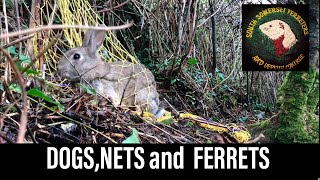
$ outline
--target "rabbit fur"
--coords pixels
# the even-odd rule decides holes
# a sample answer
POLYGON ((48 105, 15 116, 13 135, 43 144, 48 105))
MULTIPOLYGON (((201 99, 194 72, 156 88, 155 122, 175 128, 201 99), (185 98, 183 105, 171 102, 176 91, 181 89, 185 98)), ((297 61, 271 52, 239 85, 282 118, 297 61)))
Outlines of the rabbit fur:
POLYGON ((138 112, 144 111, 148 111, 155 115, 158 118, 164 114, 164 109, 159 109, 159 95, 156 89, 155 79, 152 73, 144 65, 118 61, 110 62, 103 61, 100 57, 98 53, 99 48, 101 47, 105 38, 106 31, 102 30, 95 30, 89 29, 86 33, 83 39, 82 47, 77 47, 67 51, 58 63, 57 69, 60 76, 73 82, 90 83, 95 88, 98 93, 110 99, 115 106, 123 105, 129 107, 135 107, 138 112))

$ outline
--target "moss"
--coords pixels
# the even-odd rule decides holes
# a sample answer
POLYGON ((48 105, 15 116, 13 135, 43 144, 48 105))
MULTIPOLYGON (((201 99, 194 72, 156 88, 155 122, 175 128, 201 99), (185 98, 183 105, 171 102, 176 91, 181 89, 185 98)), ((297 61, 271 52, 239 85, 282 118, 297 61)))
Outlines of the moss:
POLYGON ((307 103, 308 119, 307 123, 309 124, 308 129, 308 131, 311 135, 312 136, 315 143, 319 143, 319 116, 315 116, 315 114, 314 113, 319 102, 319 72, 315 70, 316 72, 316 76, 311 90, 308 97, 307 103))
POLYGON ((249 124, 248 127, 250 130, 250 131, 255 132, 260 132, 270 127, 270 120, 266 120, 264 121, 258 122, 253 124, 249 124))
POLYGON ((319 137, 315 135, 319 130, 319 126, 315 126, 320 124, 318 118, 312 118, 314 111, 319 100, 319 83, 317 77, 319 76, 316 71, 317 70, 311 68, 310 71, 304 72, 289 72, 285 78, 283 84, 279 89, 278 98, 277 104, 279 108, 279 113, 274 124, 272 128, 269 128, 265 131, 268 132, 270 138, 277 142, 284 143, 313 143, 319 141, 319 137))
POLYGON ((285 78, 282 85, 279 89, 278 94, 278 99, 277 103, 279 110, 278 114, 274 117, 272 119, 250 125, 249 128, 253 135, 257 134, 261 132, 268 138, 274 142, 283 143, 319 143, 319 117, 314 113, 319 101, 319 73, 315 68, 311 68, 309 72, 289 72, 285 78))
POLYGON ((319 101, 319 72, 315 71, 317 70, 312 69, 316 74, 314 82, 312 86, 312 88, 308 96, 307 107, 309 112, 310 111, 312 113, 314 112, 316 108, 319 101))
POLYGON ((313 115, 312 120, 310 124, 309 129, 310 134, 312 137, 314 143, 319 143, 319 116, 317 116, 313 115))
POLYGON ((250 132, 252 137, 254 137, 258 135, 259 133, 263 133, 266 137, 273 137, 271 136, 275 133, 270 120, 267 120, 259 122, 252 124, 248 125, 248 128, 250 132))

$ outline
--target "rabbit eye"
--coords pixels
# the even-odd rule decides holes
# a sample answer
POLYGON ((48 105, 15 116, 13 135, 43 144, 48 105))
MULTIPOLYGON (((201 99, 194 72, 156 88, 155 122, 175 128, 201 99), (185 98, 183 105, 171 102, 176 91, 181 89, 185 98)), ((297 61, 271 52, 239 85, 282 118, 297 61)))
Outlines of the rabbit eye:
POLYGON ((73 57, 73 59, 77 60, 80 59, 80 54, 76 53, 75 53, 73 57))
POLYGON ((272 25, 269 25, 269 27, 272 27, 272 25))

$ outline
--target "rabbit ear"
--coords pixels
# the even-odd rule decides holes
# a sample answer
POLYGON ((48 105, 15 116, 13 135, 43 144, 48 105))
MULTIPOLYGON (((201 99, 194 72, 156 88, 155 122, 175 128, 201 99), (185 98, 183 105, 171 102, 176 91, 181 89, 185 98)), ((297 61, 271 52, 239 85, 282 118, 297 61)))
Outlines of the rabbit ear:
POLYGON ((103 43, 105 38, 106 32, 105 30, 88 30, 85 35, 83 39, 83 42, 82 47, 86 47, 88 48, 90 53, 94 53, 98 51, 100 47, 103 43))
POLYGON ((82 47, 88 47, 90 43, 91 37, 94 30, 90 29, 88 30, 86 31, 88 32, 86 32, 84 37, 82 41, 82 47))

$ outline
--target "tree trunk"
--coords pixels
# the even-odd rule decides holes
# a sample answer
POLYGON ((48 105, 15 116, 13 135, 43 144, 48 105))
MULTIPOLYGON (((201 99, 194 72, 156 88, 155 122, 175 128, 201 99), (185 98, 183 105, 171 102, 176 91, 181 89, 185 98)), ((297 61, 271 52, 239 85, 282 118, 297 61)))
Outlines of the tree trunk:
POLYGON ((278 91, 277 106, 278 104, 278 114, 270 120, 253 126, 254 128, 258 127, 269 140, 280 143, 319 143, 319 115, 315 114, 316 109, 319 102, 319 0, 310 0, 309 22, 310 42, 309 56, 310 66, 309 71, 301 71, 289 72, 284 79, 284 80, 278 91))
POLYGON ((309 31, 310 29, 310 48, 309 55, 310 67, 309 71, 303 72, 289 72, 286 76, 278 92, 278 104, 279 111, 276 117, 271 120, 271 127, 268 134, 271 139, 280 143, 319 143, 319 117, 314 114, 319 101, 319 23, 319 1, 315 0, 310 0, 309 31))

